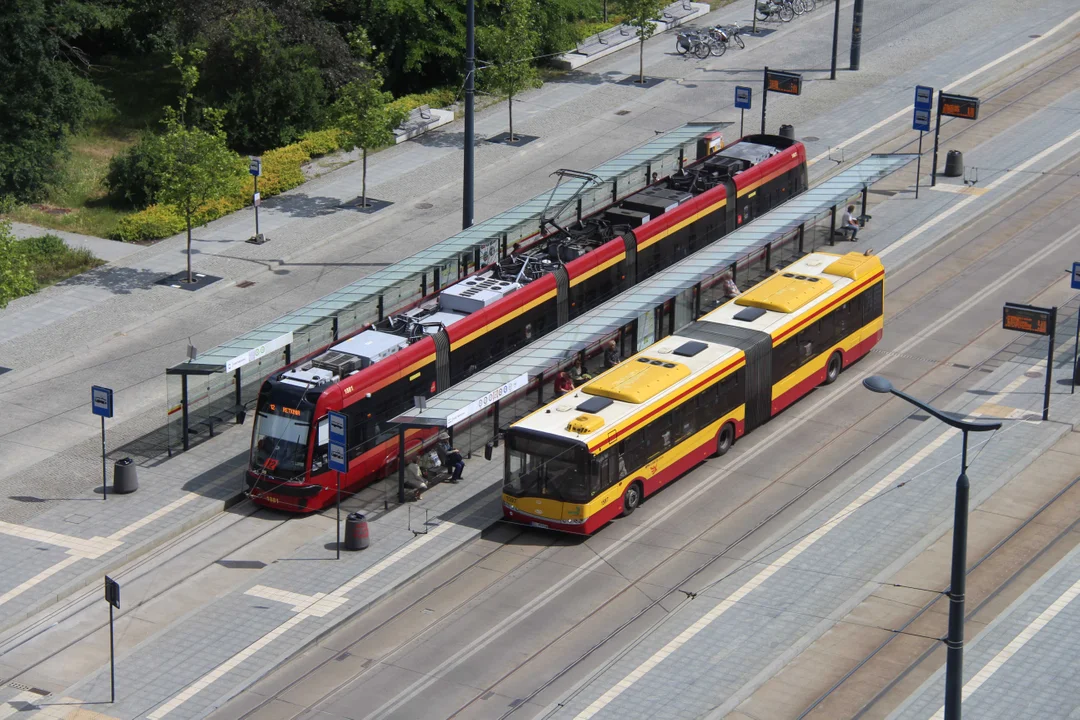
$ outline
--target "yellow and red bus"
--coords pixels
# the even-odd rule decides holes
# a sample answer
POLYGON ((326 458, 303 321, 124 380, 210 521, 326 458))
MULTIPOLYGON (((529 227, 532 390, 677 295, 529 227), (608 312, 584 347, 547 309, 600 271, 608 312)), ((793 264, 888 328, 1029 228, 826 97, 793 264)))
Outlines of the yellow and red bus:
POLYGON ((513 424, 507 432, 503 495, 504 517, 510 521, 589 535, 617 516, 631 514, 643 499, 709 457, 725 454, 739 437, 762 424, 819 385, 833 383, 843 369, 867 353, 882 338, 884 269, 878 257, 851 252, 845 255, 812 252, 684 328, 513 424))

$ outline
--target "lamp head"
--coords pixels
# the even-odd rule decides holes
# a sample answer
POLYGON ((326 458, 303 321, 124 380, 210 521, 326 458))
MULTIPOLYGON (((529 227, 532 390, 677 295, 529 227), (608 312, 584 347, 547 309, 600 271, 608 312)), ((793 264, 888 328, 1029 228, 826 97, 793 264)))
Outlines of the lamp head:
POLYGON ((889 393, 893 392, 894 388, 891 382, 887 379, 881 376, 869 376, 862 381, 865 388, 877 393, 889 393))

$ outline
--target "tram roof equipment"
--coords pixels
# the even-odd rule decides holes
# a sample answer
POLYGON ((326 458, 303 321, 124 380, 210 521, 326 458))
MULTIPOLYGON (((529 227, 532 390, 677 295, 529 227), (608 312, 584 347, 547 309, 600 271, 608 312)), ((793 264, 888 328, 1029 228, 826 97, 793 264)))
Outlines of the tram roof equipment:
POLYGON ((842 171, 663 271, 540 338, 529 345, 428 399, 423 408, 414 408, 398 415, 391 421, 407 427, 451 427, 484 410, 488 404, 485 400, 507 394, 507 388, 521 386, 516 381, 525 376, 531 378, 548 371, 596 343, 599 339, 614 333, 645 313, 686 291, 728 267, 741 258, 758 251, 846 200, 854 194, 912 162, 915 154, 875 154, 842 171))

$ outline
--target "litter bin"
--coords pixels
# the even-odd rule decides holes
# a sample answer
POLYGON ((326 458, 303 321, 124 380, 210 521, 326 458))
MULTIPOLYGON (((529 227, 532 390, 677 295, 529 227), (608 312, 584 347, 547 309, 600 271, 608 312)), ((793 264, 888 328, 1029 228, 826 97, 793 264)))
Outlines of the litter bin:
POLYGON ((779 132, 780 136, 793 140, 795 140, 795 134, 793 126, 788 124, 780 126, 779 132))
POLYGON ((961 151, 951 150, 947 153, 945 168, 943 174, 945 177, 962 177, 964 173, 963 157, 961 151))
POLYGON ((345 533, 345 546, 347 550, 358 550, 368 548, 370 543, 368 522, 363 514, 358 512, 348 514, 347 519, 345 533))
POLYGON ((133 492, 138 489, 137 469, 130 457, 126 457, 117 461, 114 465, 113 492, 119 494, 124 494, 133 492))

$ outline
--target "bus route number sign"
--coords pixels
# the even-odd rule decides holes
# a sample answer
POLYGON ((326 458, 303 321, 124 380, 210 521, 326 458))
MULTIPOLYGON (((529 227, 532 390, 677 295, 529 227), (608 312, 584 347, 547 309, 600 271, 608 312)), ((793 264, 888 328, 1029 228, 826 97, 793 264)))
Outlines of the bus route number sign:
POLYGON ((792 95, 801 95, 802 78, 800 74, 769 70, 767 74, 766 79, 766 90, 774 92, 792 95))
POLYGON ((939 93, 939 99, 940 115, 975 120, 978 118, 979 103, 979 98, 943 93, 939 93))
POLYGON ((1042 335, 1050 335, 1050 319, 1053 313, 1050 309, 1011 303, 1005 303, 1003 310, 1003 328, 1006 329, 1042 335))

